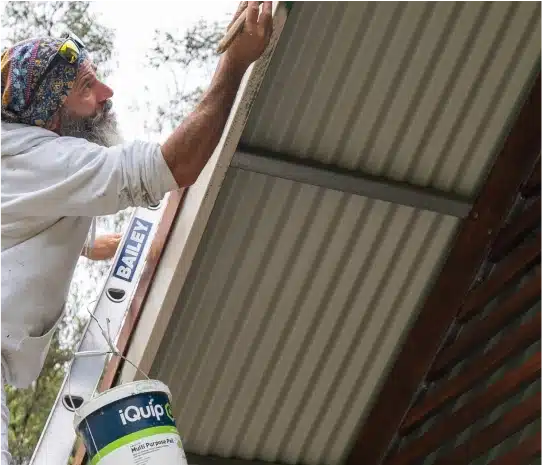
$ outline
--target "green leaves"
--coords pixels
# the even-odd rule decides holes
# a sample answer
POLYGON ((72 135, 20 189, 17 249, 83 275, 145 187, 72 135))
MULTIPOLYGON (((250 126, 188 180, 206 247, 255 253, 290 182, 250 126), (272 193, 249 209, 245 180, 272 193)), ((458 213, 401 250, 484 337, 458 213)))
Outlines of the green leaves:
POLYGON ((51 349, 46 359, 42 374, 34 384, 28 389, 15 389, 6 385, 6 395, 11 417, 9 428, 9 440, 10 448, 13 458, 13 465, 24 465, 28 463, 40 435, 64 378, 66 365, 70 358, 70 351, 59 347, 57 335, 51 345, 51 349))
POLYGON ((157 68, 169 62, 186 68, 192 65, 201 66, 216 58, 216 47, 223 33, 224 26, 217 22, 209 23, 203 20, 200 20, 178 37, 174 37, 172 32, 156 30, 155 32, 152 49, 148 52, 147 57, 152 67, 157 68))
MULTIPOLYGON (((149 99, 145 103, 147 113, 154 116, 145 122, 145 129, 152 133, 159 134, 172 131, 197 104, 203 93, 203 89, 209 84, 213 70, 218 60, 216 49, 226 27, 226 23, 214 22, 209 23, 204 20, 200 20, 182 33, 156 30, 153 39, 153 44, 146 55, 151 67, 159 71, 166 81, 168 90, 165 101, 157 102, 149 99)), ((151 93, 147 86, 145 94, 151 93)))

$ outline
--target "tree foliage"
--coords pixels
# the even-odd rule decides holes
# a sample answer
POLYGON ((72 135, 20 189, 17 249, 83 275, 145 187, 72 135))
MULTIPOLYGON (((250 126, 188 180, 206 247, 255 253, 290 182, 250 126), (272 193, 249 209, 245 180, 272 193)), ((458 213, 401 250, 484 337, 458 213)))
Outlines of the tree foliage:
MULTIPOLYGON (((225 23, 200 20, 182 33, 156 30, 153 39, 153 44, 147 54, 147 58, 152 68, 169 77, 168 96, 164 102, 154 102, 147 100, 146 104, 147 114, 152 115, 152 120, 147 120, 145 127, 148 131, 159 134, 165 131, 172 131, 193 108, 197 104, 210 80, 213 70, 216 66, 218 59, 216 52, 217 45, 224 32, 225 23)), ((147 84, 145 93, 149 94, 149 88, 147 84)))
POLYGON ((18 390, 6 385, 6 395, 11 417, 9 428, 9 440, 10 448, 13 458, 13 465, 22 465, 27 464, 32 454, 49 414, 65 375, 65 369, 71 355, 69 350, 61 348, 59 342, 59 333, 56 333, 49 353, 46 359, 42 373, 30 388, 18 390))

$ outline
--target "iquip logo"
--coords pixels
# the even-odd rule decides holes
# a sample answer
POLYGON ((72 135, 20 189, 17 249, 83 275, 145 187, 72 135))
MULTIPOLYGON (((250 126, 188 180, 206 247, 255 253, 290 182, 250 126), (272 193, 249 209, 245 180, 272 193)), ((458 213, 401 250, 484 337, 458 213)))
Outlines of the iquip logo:
POLYGON ((161 418, 165 415, 174 423, 174 419, 172 414, 171 407, 169 402, 163 406, 160 404, 154 405, 154 400, 152 397, 146 406, 142 406, 130 405, 122 410, 119 410, 119 414, 122 424, 125 425, 139 421, 142 419, 147 419, 153 417, 159 422, 161 418))
MULTIPOLYGON (((161 404, 153 405, 155 399, 151 398, 149 402, 146 406, 142 406, 130 405, 124 409, 119 411, 120 418, 123 425, 127 425, 128 422, 133 423, 141 420, 142 419, 147 419, 153 417, 155 417, 157 421, 160 421, 161 417, 164 416, 166 409, 161 404)), ((174 419, 169 415, 168 415, 171 420, 174 419)))

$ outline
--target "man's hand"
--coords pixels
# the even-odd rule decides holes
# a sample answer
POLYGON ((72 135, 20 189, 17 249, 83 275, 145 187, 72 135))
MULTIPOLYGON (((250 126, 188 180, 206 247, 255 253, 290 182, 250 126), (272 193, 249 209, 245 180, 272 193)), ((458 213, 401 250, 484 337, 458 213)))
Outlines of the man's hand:
POLYGON ((241 2, 240 6, 228 28, 228 29, 233 25, 244 9, 244 3, 248 3, 246 10, 246 20, 242 30, 233 41, 224 54, 225 59, 243 68, 247 68, 251 63, 259 58, 265 50, 270 40, 272 29, 272 2, 269 1, 263 2, 262 12, 259 11, 259 2, 252 2, 241 2))
POLYGON ((107 260, 114 257, 122 238, 122 234, 108 234, 97 237, 95 240, 93 247, 87 251, 86 248, 83 251, 83 256, 91 260, 107 260))

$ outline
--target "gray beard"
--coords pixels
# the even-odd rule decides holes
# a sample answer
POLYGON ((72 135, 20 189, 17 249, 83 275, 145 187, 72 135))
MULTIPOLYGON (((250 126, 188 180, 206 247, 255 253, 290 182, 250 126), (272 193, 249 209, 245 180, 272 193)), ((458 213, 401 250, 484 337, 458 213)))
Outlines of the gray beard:
POLYGON ((79 117, 70 114, 65 108, 60 109, 60 123, 58 132, 61 136, 65 136, 81 138, 105 147, 109 147, 120 144, 123 140, 119 130, 115 113, 111 111, 102 111, 91 117, 79 117))

